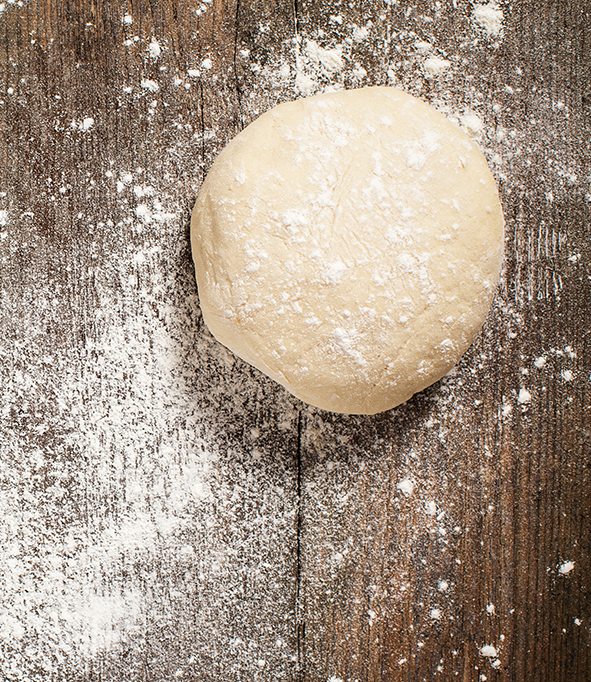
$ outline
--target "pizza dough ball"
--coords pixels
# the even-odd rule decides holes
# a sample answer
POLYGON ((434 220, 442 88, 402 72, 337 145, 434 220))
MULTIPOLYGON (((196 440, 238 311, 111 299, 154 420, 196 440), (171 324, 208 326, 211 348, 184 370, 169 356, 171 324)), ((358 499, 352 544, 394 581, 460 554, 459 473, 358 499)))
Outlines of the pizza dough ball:
POLYGON ((392 408, 445 375, 470 345, 485 320, 499 276, 503 245, 503 218, 495 183, 481 152, 469 138, 428 105, 388 86, 319 95, 277 106, 253 122, 222 151, 201 187, 191 220, 192 246, 202 313, 211 332, 224 345, 308 403, 335 412, 372 414, 392 408))

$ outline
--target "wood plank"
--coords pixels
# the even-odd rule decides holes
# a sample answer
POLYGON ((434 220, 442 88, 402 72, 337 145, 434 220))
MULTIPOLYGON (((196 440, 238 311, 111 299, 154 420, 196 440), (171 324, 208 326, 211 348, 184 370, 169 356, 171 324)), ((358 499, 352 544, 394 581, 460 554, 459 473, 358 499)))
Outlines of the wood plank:
POLYGON ((302 616, 305 632, 301 642, 306 680, 587 680, 589 668, 589 519, 590 479, 588 463, 589 373, 588 183, 589 149, 579 142, 589 136, 588 110, 582 106, 589 70, 582 57, 591 31, 588 13, 582 3, 542 3, 534 13, 526 2, 504 7, 504 36, 493 36, 476 23, 472 3, 376 3, 369 18, 361 5, 349 8, 336 3, 301 2, 298 20, 302 43, 312 39, 326 49, 344 49, 348 62, 337 77, 348 87, 354 59, 368 72, 364 82, 397 85, 458 117, 476 113, 485 124, 480 139, 500 182, 507 220, 506 268, 496 303, 483 333, 452 375, 391 413, 374 417, 332 417, 312 409, 306 412, 302 459, 302 616), (438 78, 427 77, 421 66, 432 56, 451 62, 438 78), (342 40, 367 22, 366 50, 342 40), (494 647, 496 656, 482 656, 484 646, 494 647))
MULTIPOLYGON (((189 213, 198 187, 213 158, 252 113, 239 99, 234 60, 250 29, 236 30, 237 3, 32 3, 5 6, 2 15, 3 128, 2 205, 4 220, 1 245, 2 463, 1 565, 2 571, 0 678, 22 680, 290 679, 295 663, 296 441, 294 400, 225 351, 206 331, 200 317, 188 241, 189 213)), ((282 37, 275 32, 267 37, 267 51, 282 37)), ((239 89, 245 99, 251 94, 247 82, 239 89)))

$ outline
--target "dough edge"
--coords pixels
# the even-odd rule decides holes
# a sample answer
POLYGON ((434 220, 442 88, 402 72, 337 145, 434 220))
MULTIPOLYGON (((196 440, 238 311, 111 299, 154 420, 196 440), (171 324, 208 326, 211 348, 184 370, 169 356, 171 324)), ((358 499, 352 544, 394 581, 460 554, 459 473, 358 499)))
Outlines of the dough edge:
MULTIPOLYGON (((497 255, 490 258, 495 277, 489 292, 473 303, 473 330, 455 349, 454 358, 430 358, 435 361, 429 373, 421 380, 414 374, 386 391, 379 392, 365 380, 361 379, 347 384, 343 391, 347 395, 323 394, 324 387, 295 385, 277 365, 273 366, 261 358, 257 344, 252 339, 252 328, 248 334, 234 320, 219 312, 224 309, 225 302, 219 299, 219 290, 211 285, 211 254, 207 254, 199 239, 200 226, 205 203, 211 200, 210 185, 214 184, 216 164, 232 154, 237 145, 249 144, 249 137, 255 129, 266 125, 270 117, 281 117, 282 113, 290 108, 299 107, 307 100, 295 100, 278 105, 260 116, 232 140, 220 153, 202 185, 192 213, 191 224, 191 243, 202 312, 205 323, 215 338, 234 353, 285 387, 288 391, 308 404, 330 411, 349 414, 374 414, 394 408, 442 378, 456 365, 478 335, 484 323, 497 287, 503 256, 504 221, 501 211, 497 255)), ((427 104, 401 91, 384 86, 317 95, 309 99, 346 96, 355 96, 355 93, 371 91, 399 101, 412 101, 412 106, 422 106, 446 122, 444 117, 427 104)), ((473 149, 481 156, 494 188, 494 193, 498 202, 496 186, 481 152, 470 139, 473 149)))

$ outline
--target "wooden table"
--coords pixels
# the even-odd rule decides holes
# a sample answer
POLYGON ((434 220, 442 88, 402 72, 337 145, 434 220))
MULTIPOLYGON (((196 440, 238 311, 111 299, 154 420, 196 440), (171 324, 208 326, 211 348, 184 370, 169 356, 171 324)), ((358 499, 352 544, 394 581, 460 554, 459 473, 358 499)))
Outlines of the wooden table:
POLYGON ((0 5, 1 82, 0 293, 0 486, 0 679, 18 681, 358 681, 591 681, 590 235, 591 21, 587 0, 474 4, 466 0, 345 2, 213 0, 4 0, 0 5), (397 409, 372 417, 340 416, 306 406, 219 346, 202 323, 189 248, 189 216, 198 188, 218 152, 246 124, 277 103, 324 89, 389 83, 430 102, 473 134, 487 155, 500 187, 507 223, 505 268, 496 301, 481 335, 452 374, 397 409))

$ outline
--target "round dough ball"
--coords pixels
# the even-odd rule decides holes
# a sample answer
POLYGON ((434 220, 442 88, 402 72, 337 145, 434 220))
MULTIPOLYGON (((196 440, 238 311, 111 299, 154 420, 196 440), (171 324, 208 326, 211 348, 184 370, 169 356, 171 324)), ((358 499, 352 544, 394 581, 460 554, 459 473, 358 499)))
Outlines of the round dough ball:
POLYGON ((469 346, 485 320, 498 279, 503 251, 503 218, 495 183, 481 152, 469 138, 428 105, 392 87, 373 87, 314 96, 277 106, 253 122, 220 153, 201 188, 192 216, 192 245, 201 307, 206 325, 221 343, 311 405, 337 412, 373 414, 394 407, 445 375, 469 346))

